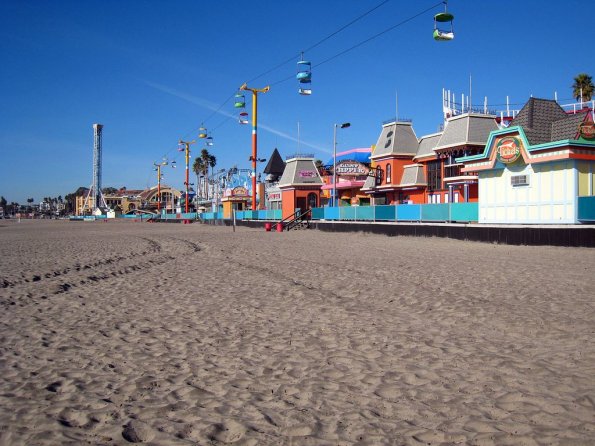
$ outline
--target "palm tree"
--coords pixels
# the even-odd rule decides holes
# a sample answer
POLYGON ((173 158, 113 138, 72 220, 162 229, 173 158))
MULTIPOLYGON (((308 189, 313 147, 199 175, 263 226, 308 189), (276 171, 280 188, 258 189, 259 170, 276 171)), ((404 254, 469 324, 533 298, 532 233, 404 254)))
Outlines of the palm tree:
POLYGON ((594 85, 592 80, 592 76, 590 76, 586 73, 579 73, 574 79, 574 84, 572 85, 573 91, 573 95, 577 100, 581 102, 586 101, 590 101, 593 95, 594 85))
POLYGON ((213 194, 215 194, 215 186, 214 172, 214 168, 216 164, 216 158, 214 155, 210 155, 209 153, 208 162, 208 166, 211 167, 211 175, 213 179, 213 194))
POLYGON ((325 172, 323 161, 319 159, 316 159, 315 162, 315 166, 319 174, 322 176, 325 172))
POLYGON ((204 147, 201 151, 200 156, 202 163, 203 166, 202 173, 204 179, 204 183, 205 199, 209 200, 208 199, 208 179, 209 161, 211 156, 207 149, 204 147))
POLYGON ((193 164, 192 169, 195 174, 196 174, 197 180, 197 197, 201 196, 201 192, 200 175, 201 177, 203 170, 204 172, 204 163, 201 157, 196 157, 193 164))

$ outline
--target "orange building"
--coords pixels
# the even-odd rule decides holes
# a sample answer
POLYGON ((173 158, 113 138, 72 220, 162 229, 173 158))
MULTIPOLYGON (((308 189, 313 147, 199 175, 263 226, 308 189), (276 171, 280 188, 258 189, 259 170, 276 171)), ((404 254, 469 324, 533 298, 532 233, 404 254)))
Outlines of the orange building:
POLYGON ((445 122, 444 131, 417 138, 410 122, 390 122, 383 125, 382 131, 371 157, 375 171, 362 188, 362 192, 370 194, 374 197, 374 205, 441 203, 478 201, 477 177, 471 173, 461 171, 463 164, 456 161, 458 157, 474 155, 483 151, 491 131, 499 129, 494 115, 474 113, 465 113, 448 118, 445 122))
POLYGON ((282 218, 284 219, 293 215, 298 208, 302 211, 320 206, 320 202, 321 188, 323 183, 313 158, 297 157, 297 156, 286 161, 285 168, 278 184, 282 197, 282 218))
POLYGON ((419 177, 421 167, 411 164, 418 150, 418 140, 410 122, 400 121, 391 121, 383 124, 381 133, 371 157, 375 171, 365 182, 362 188, 363 193, 370 194, 373 198, 373 205, 388 205, 409 202, 418 202, 423 199, 423 189, 418 190, 418 186, 423 187, 423 178, 419 177))

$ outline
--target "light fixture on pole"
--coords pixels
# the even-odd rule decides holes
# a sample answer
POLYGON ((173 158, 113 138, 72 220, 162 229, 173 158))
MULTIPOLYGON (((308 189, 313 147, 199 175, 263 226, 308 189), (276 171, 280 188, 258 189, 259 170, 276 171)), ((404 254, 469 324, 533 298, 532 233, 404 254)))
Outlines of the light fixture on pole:
POLYGON ((337 180, 336 173, 336 150, 337 144, 336 139, 337 127, 342 128, 346 128, 350 127, 350 123, 344 123, 342 124, 334 124, 333 147, 333 194, 332 201, 333 207, 337 207, 337 189, 336 184, 337 180))

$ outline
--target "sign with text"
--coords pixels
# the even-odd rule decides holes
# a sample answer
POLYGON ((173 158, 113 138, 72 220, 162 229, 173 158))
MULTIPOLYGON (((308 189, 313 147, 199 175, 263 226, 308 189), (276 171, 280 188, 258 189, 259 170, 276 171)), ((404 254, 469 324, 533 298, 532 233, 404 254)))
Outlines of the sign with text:
POLYGON ((518 160, 521 155, 521 145, 520 140, 516 137, 505 137, 497 142, 496 149, 496 155, 498 160, 506 164, 511 164, 518 160))
POLYGON ((248 192, 246 188, 242 186, 237 186, 239 187, 235 187, 232 191, 232 196, 248 196, 248 192))
POLYGON ((579 133, 580 137, 581 137, 588 140, 594 140, 595 138, 595 123, 591 122, 584 122, 579 125, 579 133))
POLYGON ((336 165, 336 174, 346 176, 356 176, 367 175, 370 169, 361 163, 354 161, 342 161, 336 165))

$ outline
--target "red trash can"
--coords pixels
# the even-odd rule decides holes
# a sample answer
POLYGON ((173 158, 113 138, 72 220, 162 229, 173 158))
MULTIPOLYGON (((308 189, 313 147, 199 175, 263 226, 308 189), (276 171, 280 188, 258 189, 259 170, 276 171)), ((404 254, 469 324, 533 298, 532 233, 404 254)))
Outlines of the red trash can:
POLYGON ((270 232, 272 228, 272 224, 270 222, 266 222, 268 223, 265 223, 265 230, 266 232, 270 232))
POLYGON ((283 232, 283 224, 281 223, 277 223, 276 227, 276 231, 279 232, 283 232))

